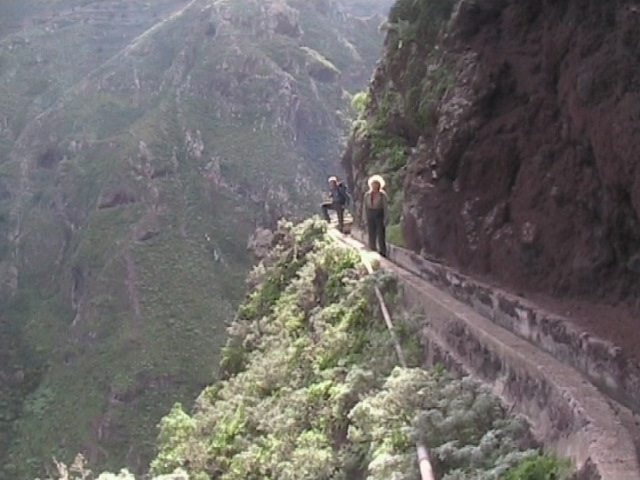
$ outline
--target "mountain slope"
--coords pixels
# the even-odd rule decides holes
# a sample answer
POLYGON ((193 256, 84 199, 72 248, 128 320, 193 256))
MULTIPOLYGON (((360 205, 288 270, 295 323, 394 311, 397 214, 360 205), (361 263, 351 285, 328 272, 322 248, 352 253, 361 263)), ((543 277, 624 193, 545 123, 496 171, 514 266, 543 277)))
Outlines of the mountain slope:
MULTIPOLYGON (((96 64, 89 62, 51 89, 30 107, 15 100, 14 110, 42 109, 17 122, 10 113, 0 170, 2 237, 0 265, 2 277, 0 321, 15 343, 10 374, 21 386, 12 389, 9 445, 4 477, 24 476, 54 455, 65 458, 79 450, 86 453, 93 465, 144 468, 153 449, 153 427, 175 400, 189 403, 212 377, 218 351, 225 340, 224 327, 244 291, 243 280, 250 262, 244 245, 257 224, 272 225, 282 214, 299 215, 316 207, 315 185, 334 167, 348 114, 349 89, 372 68, 358 51, 378 42, 377 19, 362 20, 346 14, 331 2, 325 11, 308 1, 200 1, 167 3, 167 14, 152 27, 120 44, 106 33, 99 43, 114 49, 96 64), (313 32, 332 32, 328 39, 313 32)), ((3 40, 3 57, 24 61, 28 54, 12 55, 10 47, 19 34, 32 46, 40 34, 51 45, 75 37, 78 27, 98 20, 119 25, 120 8, 129 2, 97 2, 96 11, 59 13, 67 19, 53 35, 26 29, 3 40)), ((14 94, 29 70, 18 64, 14 71, 14 94)), ((72 70, 73 57, 50 68, 72 70)), ((124 38, 114 27, 114 38, 124 38)), ((50 78, 43 67, 40 78, 50 78)))
POLYGON ((0 130, 0 158, 6 156, 28 122, 50 107, 81 79, 115 55, 136 38, 186 5, 186 0, 161 0, 151 3, 124 1, 117 2, 59 1, 32 1, 26 2, 9 0, 0 4, 0 41, 2 45, 0 60, 2 67, 0 71, 0 112, 2 119, 0 130))

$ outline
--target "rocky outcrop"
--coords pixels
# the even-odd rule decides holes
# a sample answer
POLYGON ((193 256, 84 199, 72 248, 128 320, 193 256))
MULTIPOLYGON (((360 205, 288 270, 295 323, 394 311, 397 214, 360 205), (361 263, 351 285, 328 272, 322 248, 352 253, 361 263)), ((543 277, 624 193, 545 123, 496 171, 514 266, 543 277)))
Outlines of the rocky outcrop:
POLYGON ((324 83, 331 83, 336 81, 340 73, 340 71, 330 62, 320 54, 312 49, 303 49, 307 55, 307 72, 316 81, 324 83))
MULTIPOLYGON (((401 206, 403 239, 410 249, 495 279, 514 288, 539 290, 560 295, 593 295, 616 302, 638 296, 638 275, 633 267, 640 243, 640 87, 640 74, 635 65, 640 17, 633 1, 601 2, 594 0, 573 0, 568 2, 495 0, 479 2, 466 0, 450 5, 452 14, 439 25, 420 23, 418 12, 413 19, 402 13, 408 2, 398 2, 387 38, 385 55, 371 85, 369 106, 365 116, 408 154, 393 166, 389 148, 381 153, 376 131, 368 134, 356 133, 344 161, 358 192, 367 174, 376 169, 395 179, 401 206)), ((423 8, 436 8, 448 2, 423 2, 423 8)))
POLYGON ((254 256, 258 261, 267 256, 273 245, 274 236, 274 232, 268 229, 262 228, 258 228, 250 238, 248 243, 247 248, 254 256))
POLYGON ((129 204, 137 202, 136 197, 134 192, 122 189, 118 189, 101 196, 98 200, 98 209, 106 209, 129 204))

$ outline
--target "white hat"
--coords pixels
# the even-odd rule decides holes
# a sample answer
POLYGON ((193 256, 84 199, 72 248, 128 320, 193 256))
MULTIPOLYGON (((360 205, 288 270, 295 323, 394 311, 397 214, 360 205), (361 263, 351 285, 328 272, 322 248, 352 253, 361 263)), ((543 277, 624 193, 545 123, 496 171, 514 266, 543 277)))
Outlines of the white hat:
POLYGON ((385 181, 382 176, 376 174, 376 175, 371 176, 368 180, 368 185, 371 190, 372 188, 372 184, 375 182, 379 183, 381 189, 385 189, 384 188, 386 184, 385 181))

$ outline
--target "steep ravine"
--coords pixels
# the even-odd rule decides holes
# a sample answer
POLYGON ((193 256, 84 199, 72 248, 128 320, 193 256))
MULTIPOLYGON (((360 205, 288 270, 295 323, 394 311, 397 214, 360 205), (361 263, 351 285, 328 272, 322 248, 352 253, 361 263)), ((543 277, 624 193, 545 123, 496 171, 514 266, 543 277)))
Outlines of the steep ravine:
POLYGON ((318 185, 337 164, 340 143, 351 117, 349 92, 362 87, 373 68, 375 45, 381 45, 380 17, 360 18, 345 12, 337 2, 206 0, 149 3, 124 1, 33 4, 34 11, 17 11, 18 22, 0 38, 0 58, 3 94, 0 98, 0 337, 3 364, 0 379, 4 403, 0 405, 0 479, 28 478, 56 457, 68 461, 77 452, 84 452, 93 467, 145 469, 153 453, 157 422, 176 400, 190 405, 199 391, 213 379, 219 351, 226 338, 225 328, 244 292, 244 279, 251 262, 245 243, 257 225, 271 225, 283 215, 301 216, 315 208, 318 185))
MULTIPOLYGON (((414 442, 427 444, 436 478, 444 480, 594 479, 588 472, 575 477, 569 464, 539 450, 527 423, 514 415, 487 388, 468 377, 460 378, 448 373, 442 364, 425 369, 425 346, 420 334, 425 325, 414 316, 402 315, 408 301, 404 282, 382 270, 370 275, 357 248, 341 243, 328 233, 326 223, 316 218, 295 226, 281 222, 264 256, 248 277, 252 288, 229 327, 229 339, 222 353, 223 377, 204 389, 193 408, 176 405, 160 423, 159 450, 150 472, 155 480, 285 480, 320 479, 343 480, 409 480, 420 478, 414 442), (396 341, 391 338, 381 314, 378 297, 383 299, 394 318, 396 341), (398 366, 397 348, 403 351, 403 367, 398 366)), ((98 480, 135 480, 126 471, 117 476, 101 476, 98 480)))
POLYGON ((519 292, 536 292, 564 297, 595 299, 611 303, 635 303, 639 292, 640 229, 640 73, 636 67, 640 18, 635 1, 572 0, 564 2, 528 0, 450 1, 399 1, 392 12, 383 59, 376 71, 358 128, 343 161, 359 196, 369 173, 380 170, 391 179, 390 194, 394 202, 394 222, 403 233, 395 238, 413 250, 481 276, 486 276, 519 292))

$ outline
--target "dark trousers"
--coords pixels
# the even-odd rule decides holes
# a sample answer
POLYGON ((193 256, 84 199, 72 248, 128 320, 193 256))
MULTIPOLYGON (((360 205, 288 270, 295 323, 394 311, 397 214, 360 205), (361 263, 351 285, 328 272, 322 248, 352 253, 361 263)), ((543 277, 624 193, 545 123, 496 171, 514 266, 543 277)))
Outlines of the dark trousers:
POLYGON ((342 232, 344 225, 344 206, 338 203, 334 202, 325 202, 321 206, 324 218, 327 222, 330 222, 330 218, 327 210, 335 210, 338 218, 338 229, 342 232))
POLYGON ((384 222, 384 209, 366 209, 369 248, 374 251, 377 250, 385 258, 387 254, 386 239, 386 230, 384 222))

